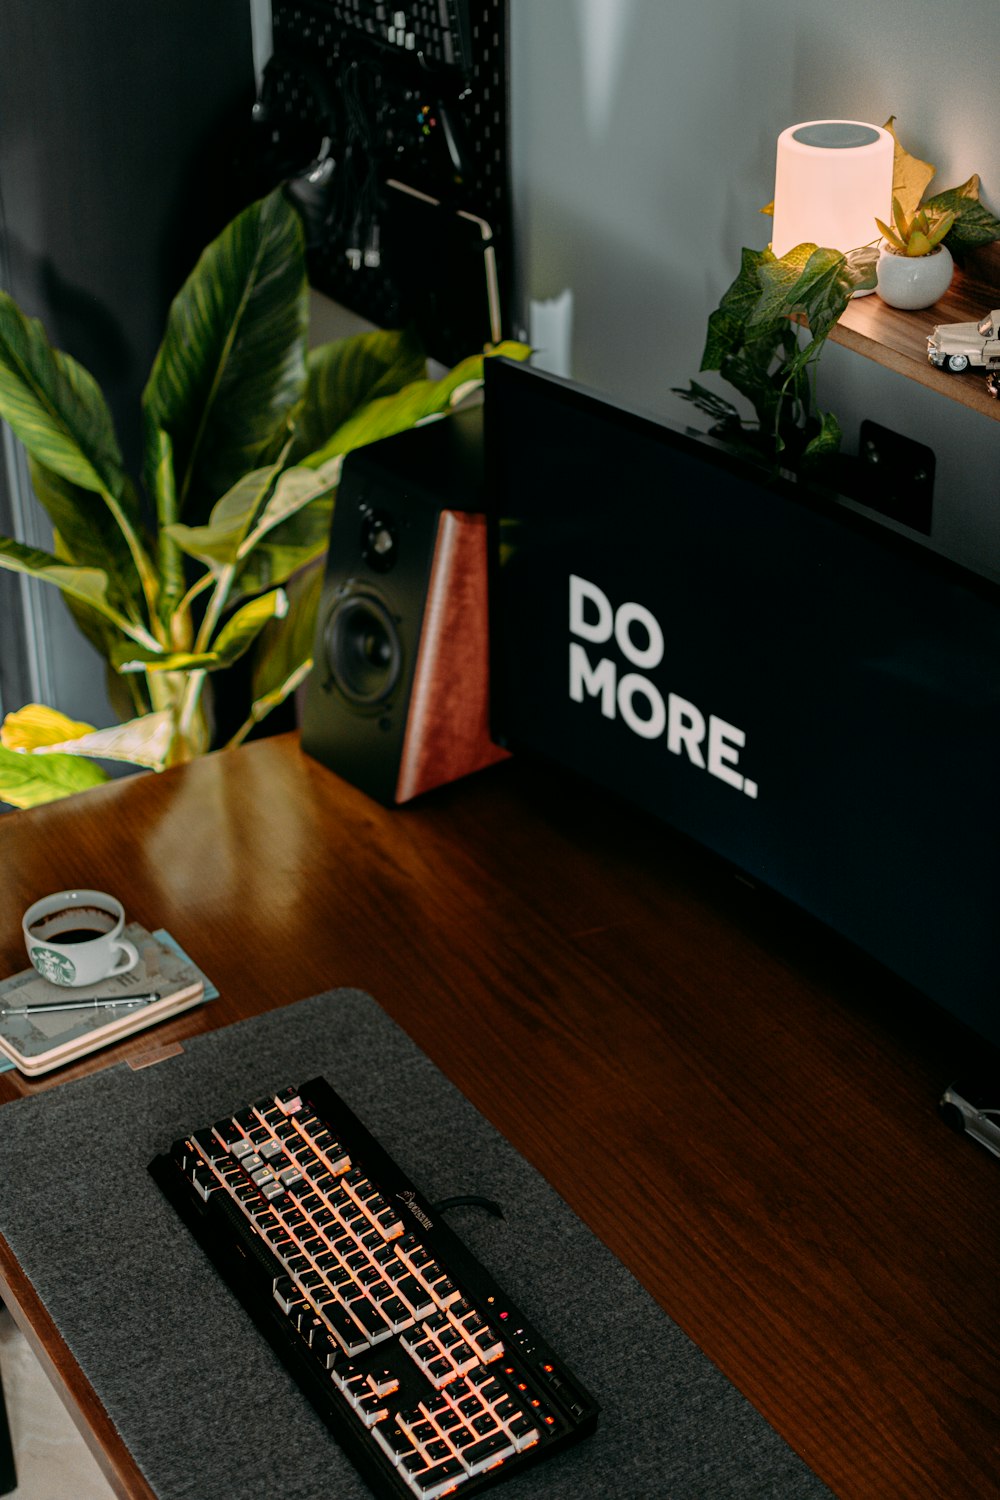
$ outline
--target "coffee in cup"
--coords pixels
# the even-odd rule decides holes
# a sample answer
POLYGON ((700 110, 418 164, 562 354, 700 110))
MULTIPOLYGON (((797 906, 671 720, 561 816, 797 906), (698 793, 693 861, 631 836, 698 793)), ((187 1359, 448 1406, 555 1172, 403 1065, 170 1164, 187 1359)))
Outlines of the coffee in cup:
POLYGON ((28 956, 39 974, 53 984, 71 987, 89 985, 131 970, 138 963, 138 952, 133 944, 121 936, 124 926, 124 909, 119 901, 107 893, 91 890, 60 891, 35 902, 24 915, 22 926, 28 956))

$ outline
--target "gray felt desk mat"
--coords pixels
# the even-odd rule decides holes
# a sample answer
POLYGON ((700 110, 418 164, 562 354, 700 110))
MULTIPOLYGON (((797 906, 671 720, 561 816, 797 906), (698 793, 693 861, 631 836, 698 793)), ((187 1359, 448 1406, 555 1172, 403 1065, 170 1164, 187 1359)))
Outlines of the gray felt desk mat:
POLYGON ((284 1084, 324 1074, 431 1199, 478 1190, 504 1204, 503 1223, 473 1209, 452 1210, 448 1220, 588 1385, 602 1407, 597 1435, 501 1486, 505 1500, 723 1500, 727 1497, 828 1497, 826 1488, 511 1146, 488 1124, 367 994, 337 990, 191 1040, 184 1054, 137 1073, 123 1064, 0 1110, 0 1228, 160 1500, 364 1500, 369 1492, 147 1175, 147 1163, 175 1139, 284 1084))

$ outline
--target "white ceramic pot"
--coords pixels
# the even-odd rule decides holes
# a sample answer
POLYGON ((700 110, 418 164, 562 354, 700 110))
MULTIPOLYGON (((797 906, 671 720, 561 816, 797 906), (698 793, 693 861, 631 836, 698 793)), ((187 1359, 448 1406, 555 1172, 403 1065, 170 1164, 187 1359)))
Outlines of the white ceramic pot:
POLYGON ((946 292, 951 283, 954 270, 953 260, 947 248, 942 243, 928 256, 910 257, 893 252, 883 245, 879 256, 877 294, 884 302, 893 307, 908 310, 917 310, 930 307, 946 292))

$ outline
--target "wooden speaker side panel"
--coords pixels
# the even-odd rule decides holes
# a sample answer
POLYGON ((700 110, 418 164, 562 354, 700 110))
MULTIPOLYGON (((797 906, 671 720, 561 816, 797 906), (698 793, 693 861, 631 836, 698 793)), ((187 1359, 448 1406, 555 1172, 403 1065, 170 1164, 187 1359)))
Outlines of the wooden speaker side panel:
POLYGON ((506 752, 492 742, 489 733, 489 663, 486 520, 484 515, 444 510, 440 515, 395 798, 399 803, 507 757, 506 752))

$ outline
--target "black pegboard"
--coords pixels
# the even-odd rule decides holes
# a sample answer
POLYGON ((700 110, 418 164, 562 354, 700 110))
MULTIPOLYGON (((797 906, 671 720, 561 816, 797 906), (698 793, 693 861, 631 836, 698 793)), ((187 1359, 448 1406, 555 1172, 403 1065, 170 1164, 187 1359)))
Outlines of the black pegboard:
POLYGON ((506 0, 400 0, 400 6, 360 0, 272 0, 273 52, 265 70, 255 114, 255 149, 265 185, 287 180, 306 214, 310 238, 310 278, 316 288, 381 327, 417 326, 431 355, 449 364, 510 332, 512 300, 511 227, 509 172, 506 0))

